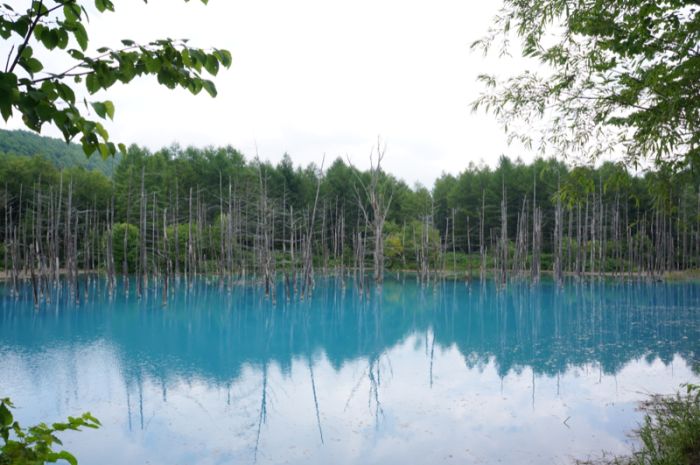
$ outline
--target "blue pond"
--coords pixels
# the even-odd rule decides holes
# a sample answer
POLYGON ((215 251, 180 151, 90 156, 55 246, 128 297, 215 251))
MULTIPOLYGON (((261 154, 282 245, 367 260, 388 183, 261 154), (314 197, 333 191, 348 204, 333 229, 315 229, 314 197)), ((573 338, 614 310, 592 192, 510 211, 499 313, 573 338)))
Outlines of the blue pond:
POLYGON ((16 299, 0 287, 0 397, 10 396, 18 407, 14 414, 23 424, 57 420, 89 410, 104 423, 103 429, 65 434, 65 447, 77 456, 81 464, 411 464, 419 463, 520 464, 565 464, 604 452, 625 453, 635 446, 628 433, 642 417, 636 404, 650 393, 672 393, 683 383, 700 381, 700 285, 691 283, 567 283, 562 289, 547 281, 536 286, 514 284, 500 291, 490 283, 445 282, 423 288, 410 276, 394 278, 361 298, 350 280, 344 288, 333 278, 318 278, 315 293, 305 300, 270 302, 256 286, 221 287, 216 279, 172 286, 166 307, 156 286, 140 299, 119 289, 109 298, 101 280, 90 285, 89 298, 75 305, 65 294, 35 310, 28 291, 16 299))

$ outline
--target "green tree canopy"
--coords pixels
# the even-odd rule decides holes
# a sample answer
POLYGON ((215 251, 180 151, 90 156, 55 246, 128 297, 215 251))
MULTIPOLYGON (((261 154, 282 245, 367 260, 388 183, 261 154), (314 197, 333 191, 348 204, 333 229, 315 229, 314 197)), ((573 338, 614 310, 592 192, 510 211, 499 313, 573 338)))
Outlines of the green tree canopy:
MULTIPOLYGON (((206 50, 189 46, 186 40, 161 39, 143 45, 124 38, 118 48, 103 47, 95 48, 90 45, 87 29, 88 14, 83 0, 33 0, 30 7, 24 11, 17 11, 9 4, 0 4, 0 35, 10 49, 4 70, 0 72, 0 113, 6 122, 14 114, 20 115, 25 126, 39 133, 45 124, 56 125, 67 142, 78 137, 87 156, 99 151, 103 158, 117 153, 117 146, 109 140, 109 135, 102 123, 91 116, 93 112, 102 120, 114 118, 115 108, 110 100, 89 102, 76 96, 79 87, 83 86, 90 96, 119 82, 128 83, 138 76, 153 75, 161 85, 171 88, 182 87, 196 95, 203 89, 212 96, 216 96, 216 86, 203 74, 216 75, 220 66, 229 67, 231 63, 230 52, 220 49, 206 50), (65 64, 61 69, 46 69, 34 49, 43 48, 63 58, 65 64)), ((111 0, 94 0, 94 6, 99 13, 113 12, 116 8, 111 0)), ((120 145, 120 151, 125 152, 125 147, 120 145)))
POLYGON ((506 52, 509 38, 515 33, 522 41, 522 53, 544 65, 537 71, 531 70, 505 80, 484 74, 479 78, 486 86, 485 92, 474 102, 474 110, 483 107, 495 114, 513 138, 544 151, 549 149, 559 155, 580 155, 590 159, 609 152, 621 154, 631 166, 648 159, 676 170, 700 163, 700 5, 697 0, 619 0, 597 1, 562 0, 507 0, 486 37, 474 43, 474 47, 487 51, 500 43, 506 52))

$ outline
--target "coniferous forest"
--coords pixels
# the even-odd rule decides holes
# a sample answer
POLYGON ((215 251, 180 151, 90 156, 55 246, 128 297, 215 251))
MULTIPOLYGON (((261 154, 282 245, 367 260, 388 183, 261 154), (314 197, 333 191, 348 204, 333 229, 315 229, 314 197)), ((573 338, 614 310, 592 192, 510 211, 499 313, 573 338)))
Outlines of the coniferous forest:
POLYGON ((63 274, 77 293, 80 283, 101 272, 114 287, 117 279, 137 275, 134 292, 140 293, 148 281, 155 280, 167 288, 169 279, 211 274, 230 285, 240 280, 257 280, 273 295, 277 278, 283 279, 286 296, 306 294, 313 289, 315 273, 336 273, 343 279, 383 281, 385 270, 413 270, 423 283, 451 274, 470 280, 488 275, 505 284, 511 278, 537 281, 546 273, 559 282, 564 276, 602 275, 626 278, 659 278, 668 272, 695 269, 700 263, 700 179, 694 172, 668 174, 655 170, 635 176, 619 164, 572 168, 562 161, 537 159, 531 164, 502 157, 495 168, 471 165, 458 175, 445 174, 431 187, 409 185, 381 169, 387 149, 379 143, 371 152, 371 168, 361 172, 348 159, 320 160, 317 165, 297 166, 288 154, 277 164, 251 158, 230 147, 196 149, 173 146, 153 153, 133 145, 116 165, 112 176, 80 166, 65 168, 44 157, 6 154, 0 157, 2 240, 1 264, 16 290, 21 278, 30 278, 37 304, 63 274))

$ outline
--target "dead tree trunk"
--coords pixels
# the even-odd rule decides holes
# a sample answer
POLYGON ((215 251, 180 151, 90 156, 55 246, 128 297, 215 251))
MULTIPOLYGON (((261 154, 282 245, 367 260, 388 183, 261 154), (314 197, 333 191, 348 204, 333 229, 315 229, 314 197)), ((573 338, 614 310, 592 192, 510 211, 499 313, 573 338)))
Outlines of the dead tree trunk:
POLYGON ((482 188, 482 200, 480 212, 479 238, 480 256, 480 280, 483 284, 485 278, 486 264, 486 252, 484 232, 485 224, 485 192, 482 188))
POLYGON ((374 237, 374 244, 373 257, 375 282, 380 286, 384 281, 384 237, 383 232, 386 219, 393 197, 393 193, 384 181, 381 169, 381 163, 385 154, 386 146, 382 147, 379 140, 376 149, 376 166, 374 162, 374 148, 370 154, 369 183, 365 183, 358 175, 357 180, 362 189, 365 199, 369 204, 369 212, 366 207, 359 189, 355 186, 357 201, 366 222, 371 227, 374 237))
POLYGON ((139 228, 139 271, 137 285, 137 294, 140 298, 143 294, 147 271, 146 244, 146 215, 147 201, 145 191, 145 165, 142 169, 141 178, 140 201, 139 228))
POLYGON ((313 270, 313 266, 312 245, 314 228, 317 208, 323 171, 323 167, 325 160, 325 154, 321 164, 320 171, 318 175, 315 197, 313 206, 307 226, 306 243, 303 251, 304 257, 304 277, 302 296, 305 296, 314 287, 313 270))
POLYGON ((561 284, 562 280, 562 270, 563 226, 563 217, 560 188, 560 183, 558 183, 558 190, 555 213, 554 246, 554 262, 553 270, 554 278, 557 283, 561 284))

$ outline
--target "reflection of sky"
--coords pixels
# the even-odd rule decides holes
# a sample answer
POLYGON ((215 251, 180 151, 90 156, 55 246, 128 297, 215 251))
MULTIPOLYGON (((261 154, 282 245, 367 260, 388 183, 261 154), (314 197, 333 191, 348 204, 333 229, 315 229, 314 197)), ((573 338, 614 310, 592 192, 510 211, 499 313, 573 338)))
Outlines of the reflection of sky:
MULTIPOLYGON (((411 463, 431 461, 449 463, 567 463, 568 457, 584 457, 599 449, 622 453, 627 447, 626 433, 640 418, 634 407, 646 392, 673 392, 680 383, 696 378, 680 357, 667 366, 660 361, 632 360, 615 375, 603 375, 596 364, 571 368, 559 376, 535 375, 527 368, 500 378, 493 361, 481 368, 465 368, 462 355, 454 347, 437 350, 432 361, 432 387, 430 381, 430 360, 420 342, 432 334, 414 334, 382 355, 373 369, 380 383, 375 397, 369 376, 369 361, 355 360, 336 370, 324 355, 317 355, 312 362, 323 442, 319 433, 308 358, 296 357, 287 373, 274 363, 267 366, 266 418, 260 429, 257 463, 411 463)), ((109 345, 97 344, 76 350, 54 349, 44 354, 3 356, 0 371, 12 374, 12 384, 2 391, 16 400, 18 417, 28 424, 41 420, 56 420, 88 409, 105 423, 103 429, 68 436, 66 447, 77 453, 83 463, 204 463, 253 463, 263 388, 261 367, 246 366, 229 386, 212 385, 206 379, 190 378, 164 384, 146 375, 139 383, 125 383, 118 357, 109 345)))
POLYGON ((241 293, 226 305, 216 293, 175 297, 167 309, 131 298, 75 308, 30 309, 21 302, 4 300, 0 310, 0 395, 14 398, 20 422, 54 421, 89 410, 104 423, 103 429, 66 435, 66 448, 76 453, 83 464, 276 463, 346 464, 439 463, 570 463, 571 457, 584 458, 599 451, 626 452, 630 445, 627 434, 641 418, 635 404, 648 393, 671 393, 682 383, 700 378, 693 370, 698 343, 698 285, 674 285, 632 289, 603 285, 553 294, 551 287, 496 296, 460 286, 426 292, 408 281, 401 288, 389 283, 381 297, 359 302, 352 292, 318 292, 312 301, 271 309, 251 294, 241 293))

